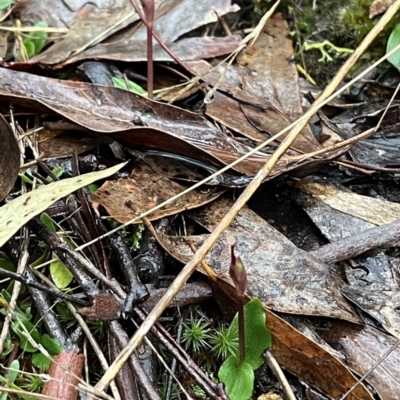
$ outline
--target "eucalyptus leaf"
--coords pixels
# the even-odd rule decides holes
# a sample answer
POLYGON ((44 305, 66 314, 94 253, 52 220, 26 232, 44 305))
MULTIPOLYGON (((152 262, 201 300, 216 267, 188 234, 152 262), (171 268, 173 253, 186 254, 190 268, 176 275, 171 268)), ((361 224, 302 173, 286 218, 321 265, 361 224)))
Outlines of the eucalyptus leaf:
MULTIPOLYGON (((400 44, 400 24, 398 24, 391 33, 388 40, 387 44, 386 53, 390 52, 392 50, 397 46, 400 44)), ((388 57, 388 61, 395 67, 399 70, 400 70, 400 50, 395 51, 392 55, 388 57)))
POLYGON ((250 365, 245 362, 240 365, 238 358, 234 356, 230 356, 225 361, 220 368, 218 375, 220 380, 225 383, 225 389, 228 396, 231 400, 246 400, 250 398, 253 392, 254 378, 254 371, 251 365, 250 365))

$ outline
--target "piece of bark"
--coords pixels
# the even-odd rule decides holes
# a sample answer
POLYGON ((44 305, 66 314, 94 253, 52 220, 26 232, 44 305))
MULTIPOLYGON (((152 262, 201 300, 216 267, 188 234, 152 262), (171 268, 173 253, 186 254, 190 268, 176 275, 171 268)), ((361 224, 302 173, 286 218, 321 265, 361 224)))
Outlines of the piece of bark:
POLYGON ((78 397, 78 384, 82 376, 82 372, 85 358, 83 354, 78 354, 74 352, 68 352, 64 351, 60 354, 53 357, 49 372, 50 379, 45 383, 41 394, 55 398, 66 400, 76 400, 78 397))
POLYGON ((365 252, 378 247, 384 246, 386 247, 396 245, 400 240, 400 220, 394 222, 372 228, 353 236, 344 238, 340 240, 323 246, 316 250, 309 252, 309 254, 325 263, 332 263, 352 258, 365 252))

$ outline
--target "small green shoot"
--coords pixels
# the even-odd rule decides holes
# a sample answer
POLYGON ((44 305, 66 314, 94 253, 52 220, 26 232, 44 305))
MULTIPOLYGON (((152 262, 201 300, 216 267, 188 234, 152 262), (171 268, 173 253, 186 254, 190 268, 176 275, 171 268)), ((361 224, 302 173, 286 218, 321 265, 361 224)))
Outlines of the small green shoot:
MULTIPOLYGON (((386 53, 388 53, 400 44, 400 24, 398 24, 391 33, 388 39, 386 51, 386 53)), ((400 50, 396 50, 392 55, 388 57, 388 61, 396 68, 400 71, 400 50)))
POLYGON ((229 328, 234 332, 238 332, 239 336, 239 350, 233 350, 234 354, 230 355, 224 362, 220 368, 218 375, 220 380, 225 384, 225 389, 228 396, 231 400, 246 400, 250 398, 252 394, 254 385, 254 371, 262 365, 264 361, 261 357, 263 351, 271 346, 271 335, 266 326, 266 318, 264 308, 260 300, 256 298, 244 305, 245 295, 247 284, 247 277, 245 268, 240 258, 235 256, 235 245, 231 245, 231 262, 229 272, 236 289, 236 301, 238 308, 238 312, 231 324, 229 328))
MULTIPOLYGON (((23 42, 28 58, 29 59, 40 53, 46 44, 48 37, 48 33, 44 31, 38 31, 36 32, 30 32, 23 40, 23 42)), ((38 21, 33 27, 45 28, 49 28, 47 22, 43 21, 38 21)))
POLYGON ((112 82, 114 86, 114 87, 125 90, 128 90, 139 95, 146 95, 146 91, 139 85, 133 82, 128 79, 119 78, 115 77, 112 77, 112 82))

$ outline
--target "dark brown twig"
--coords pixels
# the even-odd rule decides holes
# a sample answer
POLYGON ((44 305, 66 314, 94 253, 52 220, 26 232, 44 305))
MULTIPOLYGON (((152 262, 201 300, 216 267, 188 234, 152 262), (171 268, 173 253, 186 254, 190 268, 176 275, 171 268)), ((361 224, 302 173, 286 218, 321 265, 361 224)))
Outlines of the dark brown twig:
MULTIPOLYGON (((132 309, 133 305, 143 302, 149 295, 149 293, 146 287, 140 280, 137 274, 136 267, 134 263, 129 249, 122 239, 118 234, 114 234, 107 237, 108 243, 113 250, 118 260, 120 267, 123 272, 128 283, 129 289, 122 307, 122 313, 123 317, 126 317, 132 309)), ((104 233, 107 231, 104 225, 100 219, 95 219, 100 233, 104 233)))
MULTIPOLYGON (((160 400, 160 396, 159 396, 153 383, 143 368, 135 354, 134 354, 129 358, 128 362, 141 389, 148 399, 160 400)), ((117 321, 111 321, 109 324, 111 332, 117 342, 119 347, 123 348, 129 340, 129 338, 127 334, 122 327, 117 321)))

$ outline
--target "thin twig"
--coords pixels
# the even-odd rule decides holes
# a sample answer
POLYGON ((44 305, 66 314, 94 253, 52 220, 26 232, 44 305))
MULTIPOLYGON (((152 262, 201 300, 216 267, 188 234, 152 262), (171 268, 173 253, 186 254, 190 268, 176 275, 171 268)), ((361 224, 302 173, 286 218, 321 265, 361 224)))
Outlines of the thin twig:
POLYGON ((288 400, 296 400, 296 398, 283 372, 275 358, 269 348, 263 355, 264 358, 270 368, 274 374, 281 384, 284 391, 288 400))

